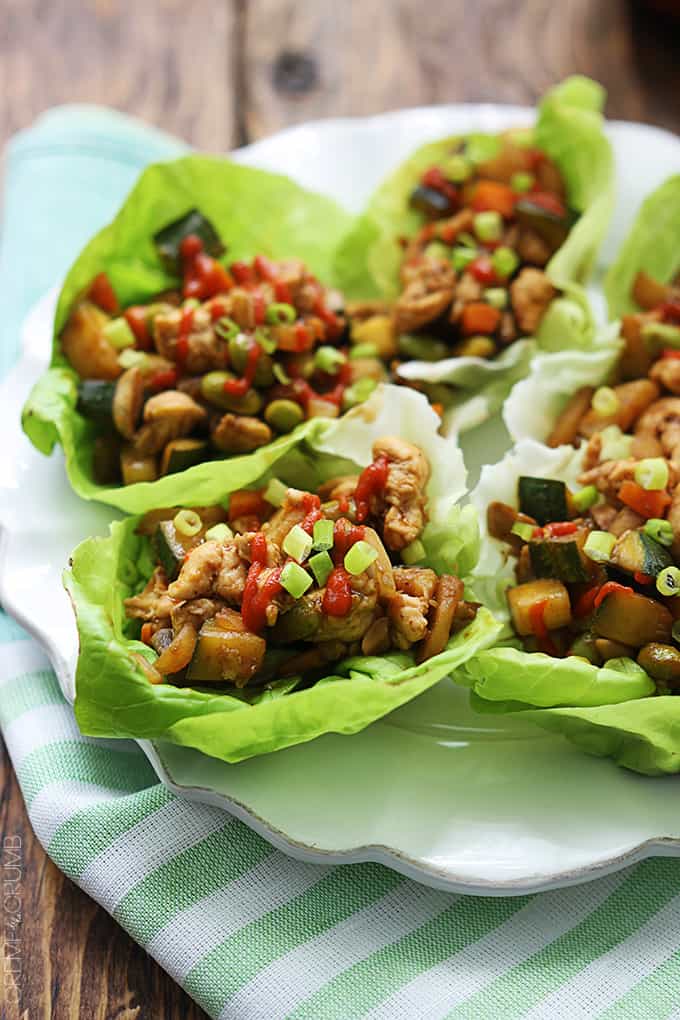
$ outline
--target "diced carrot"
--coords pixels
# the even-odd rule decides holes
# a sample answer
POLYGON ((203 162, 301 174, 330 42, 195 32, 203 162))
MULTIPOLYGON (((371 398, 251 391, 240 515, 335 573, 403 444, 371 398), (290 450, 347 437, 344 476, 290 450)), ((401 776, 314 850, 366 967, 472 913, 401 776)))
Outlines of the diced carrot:
POLYGON ((132 306, 125 310, 124 316, 134 335, 137 342, 136 347, 141 350, 149 350, 151 346, 151 338, 148 327, 147 310, 145 306, 132 306))
POLYGON ((492 334, 499 325, 501 318, 501 312, 494 307, 482 302, 471 302, 463 307, 461 319, 462 330, 465 335, 492 334))
POLYGON ((118 301, 109 279, 106 273, 103 272, 96 275, 89 287, 88 295, 92 302, 105 311, 111 314, 115 314, 118 309, 118 301))
POLYGON ((627 479, 621 486, 619 493, 619 499, 644 518, 661 518, 672 500, 665 489, 653 490, 647 490, 633 481, 627 479))
POLYGON ((577 525, 571 521, 565 521, 561 522, 554 522, 545 526, 545 530, 550 537, 557 537, 572 534, 577 531, 577 525))
POLYGON ((505 218, 510 219, 514 213, 516 197, 512 189, 508 186, 492 180, 480 180, 477 184, 472 199, 472 207, 477 211, 497 211, 505 218))

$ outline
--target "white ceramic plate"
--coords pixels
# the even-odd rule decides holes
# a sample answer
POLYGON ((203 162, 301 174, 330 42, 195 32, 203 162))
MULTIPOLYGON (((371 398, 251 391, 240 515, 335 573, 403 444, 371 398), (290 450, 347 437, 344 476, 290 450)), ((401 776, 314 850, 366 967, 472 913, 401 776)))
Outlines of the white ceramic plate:
MULTIPOLYGON (((427 884, 458 891, 491 894, 521 893, 585 881, 654 854, 680 854, 680 821, 675 778, 646 779, 580 753, 562 740, 506 717, 476 717, 467 707, 467 693, 446 682, 356 736, 333 736, 236 765, 227 765, 190 750, 163 743, 141 743, 163 782, 181 794, 222 806, 289 854, 320 863, 377 860, 427 884)), ((48 361, 54 295, 46 296, 25 324, 23 359, 0 388, 0 434, 4 438, 0 482, 0 602, 46 646, 66 696, 73 699, 76 634, 70 606, 61 585, 61 572, 73 547, 87 534, 104 534, 116 511, 78 500, 67 485, 60 453, 45 460, 21 433, 18 414, 30 387, 48 361)), ((531 120, 531 110, 488 105, 415 109, 362 120, 332 120, 294 128, 238 152, 240 161, 284 172, 358 211, 380 178, 422 141, 475 128, 493 131, 531 120)), ((603 263, 613 256, 645 194, 680 166, 680 141, 667 133, 640 125, 616 123, 609 128, 619 167, 618 212, 603 252, 603 263)), ((502 452, 503 436, 488 429, 466 441, 472 474, 482 461, 502 452)))

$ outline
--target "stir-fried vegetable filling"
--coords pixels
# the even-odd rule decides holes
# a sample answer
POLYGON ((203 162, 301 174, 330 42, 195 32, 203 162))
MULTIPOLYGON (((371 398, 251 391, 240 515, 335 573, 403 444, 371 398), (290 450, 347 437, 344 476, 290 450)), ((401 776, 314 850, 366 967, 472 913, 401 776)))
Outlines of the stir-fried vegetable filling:
POLYGON ((404 256, 401 271, 401 294, 391 309, 364 304, 353 309, 352 337, 357 344, 374 344, 381 354, 395 357, 398 362, 412 359, 430 361, 465 355, 491 358, 519 337, 535 334, 557 290, 543 269, 571 230, 575 216, 567 206, 563 181, 555 164, 533 144, 531 131, 511 131, 499 136, 472 136, 438 165, 428 168, 411 194, 411 205, 428 220, 413 238, 403 238, 404 256))
POLYGON ((152 538, 158 565, 143 591, 125 601, 127 617, 142 621, 141 638, 159 654, 154 664, 145 666, 149 679, 154 683, 260 685, 278 677, 299 677, 299 683, 311 682, 332 663, 354 654, 379 655, 393 649, 413 649, 419 663, 443 651, 451 635, 475 617, 476 606, 464 600, 462 581, 415 564, 427 518, 425 490, 431 469, 419 448, 391 436, 374 442, 373 462, 359 476, 346 476, 325 484, 317 494, 287 487, 275 478, 262 490, 233 492, 226 510, 220 507, 154 511, 143 518, 138 530, 152 538))
POLYGON ((579 489, 571 492, 561 480, 522 477, 518 487, 518 508, 492 502, 488 511, 489 534, 510 544, 517 561, 517 585, 507 592, 513 625, 528 647, 555 655, 578 654, 598 664, 620 657, 635 658, 663 690, 680 689, 680 573, 680 281, 662 286, 642 272, 635 280, 634 298, 644 310, 624 317, 621 330, 625 345, 611 385, 584 389, 575 394, 559 418, 548 443, 553 447, 567 442, 583 449, 579 489))
POLYGON ((323 286, 298 259, 274 262, 259 254, 250 262, 233 262, 228 268, 216 259, 224 250, 211 224, 196 210, 154 235, 159 256, 171 273, 182 280, 180 289, 160 295, 153 302, 121 309, 107 276, 100 274, 71 313, 60 339, 62 351, 81 378, 78 409, 100 429, 93 466, 98 483, 149 481, 211 458, 254 451, 312 417, 332 418, 366 399, 386 374, 381 360, 372 354, 349 357, 341 296, 323 286))

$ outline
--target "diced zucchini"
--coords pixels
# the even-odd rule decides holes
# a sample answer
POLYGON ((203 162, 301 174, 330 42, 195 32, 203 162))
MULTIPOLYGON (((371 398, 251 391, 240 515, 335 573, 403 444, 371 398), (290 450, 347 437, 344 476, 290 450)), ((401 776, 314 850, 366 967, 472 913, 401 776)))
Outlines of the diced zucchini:
POLYGON ((521 512, 535 519, 539 525, 565 520, 568 515, 567 492, 565 483, 560 480, 521 476, 518 484, 519 502, 521 512))
POLYGON ((649 643, 642 648, 637 659, 638 664, 655 680, 672 689, 680 688, 680 650, 673 646, 659 643, 649 643))
POLYGON ((77 409, 83 416, 97 424, 109 428, 113 428, 113 400, 116 386, 115 382, 96 380, 83 380, 78 383, 78 390, 77 409))
POLYGON ((515 202, 515 215, 520 225, 537 233, 555 252, 564 242, 575 219, 569 212, 563 216, 554 213, 533 202, 529 194, 515 202))
POLYGON ((515 629, 520 636, 526 636, 535 633, 535 622, 532 618, 532 610, 536 605, 543 603, 542 619, 547 629, 552 630, 567 626, 571 621, 571 607, 567 589, 560 580, 539 579, 508 589, 507 598, 515 629))
POLYGON ((626 533, 618 540, 611 553, 611 563, 631 574, 638 572, 654 577, 662 570, 667 567, 673 565, 673 559, 668 549, 663 546, 641 530, 634 530, 626 533))
POLYGON ((588 564, 582 550, 586 533, 583 529, 581 532, 570 535, 531 540, 529 546, 532 569, 535 576, 539 578, 553 578, 569 583, 584 583, 590 578, 590 572, 588 564))
POLYGON ((161 459, 161 476, 182 471, 207 459, 208 453, 208 444, 207 440, 189 439, 177 439, 170 442, 165 446, 161 459))
POLYGON ((656 600, 632 591, 628 592, 614 591, 604 598, 595 615, 593 622, 593 628, 598 635, 638 649, 651 642, 670 643, 671 638, 672 616, 666 607, 656 600))
POLYGON ((228 681, 239 687, 245 686, 258 670, 264 658, 266 643, 263 638, 244 629, 240 614, 229 611, 223 614, 223 620, 219 616, 204 623, 199 632, 196 648, 187 672, 187 679, 195 683, 221 683, 228 681))
POLYGON ((107 433, 95 438, 93 449, 92 468, 94 480, 101 485, 119 484, 121 479, 120 444, 119 438, 114 433, 107 433))
POLYGON ((222 243, 218 234, 211 222, 198 210, 194 208, 181 217, 167 225, 157 232, 153 238, 159 257, 165 268, 171 275, 179 276, 181 271, 180 245, 183 239, 190 235, 197 235, 203 243, 204 252, 216 258, 222 255, 226 249, 222 243))
POLYGON ((272 641, 281 644, 311 639, 319 629, 321 622, 321 614, 318 607, 318 598, 303 595, 301 599, 297 600, 289 610, 280 614, 276 623, 271 632, 272 641))
POLYGON ((160 521, 154 536, 154 543, 157 555, 169 582, 174 580, 178 575, 185 557, 194 543, 190 541, 185 545, 182 539, 178 534, 172 520, 160 521))

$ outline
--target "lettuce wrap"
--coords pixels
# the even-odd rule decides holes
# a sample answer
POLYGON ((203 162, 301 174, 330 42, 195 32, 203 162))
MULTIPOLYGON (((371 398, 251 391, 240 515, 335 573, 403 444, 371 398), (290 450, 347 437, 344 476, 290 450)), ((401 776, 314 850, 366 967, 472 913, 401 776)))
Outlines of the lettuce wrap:
POLYGON ((479 514, 482 550, 470 583, 474 591, 505 625, 496 646, 479 651, 458 670, 454 679, 471 687, 473 707, 482 712, 518 712, 534 724, 564 736, 589 753, 614 759, 617 764, 648 775, 680 771, 680 698, 655 695, 655 683, 633 659, 610 660, 606 666, 598 667, 576 657, 554 658, 544 654, 525 652, 510 628, 504 590, 514 579, 512 564, 505 555, 503 544, 489 537, 485 524, 486 507, 493 498, 515 504, 518 477, 523 474, 563 479, 568 484, 576 481, 583 453, 566 446, 551 450, 531 439, 520 441, 498 465, 484 468, 480 481, 470 498, 479 514))
POLYGON ((615 261, 609 269, 603 283, 610 319, 640 310, 634 301, 632 290, 636 274, 642 269, 661 283, 668 283, 680 269, 680 174, 668 179, 644 200, 632 228, 621 248, 615 261))
MULTIPOLYGON (((122 599, 142 589, 155 564, 148 539, 134 533, 139 517, 112 524, 109 537, 88 539, 77 548, 64 580, 75 607, 80 641, 75 709, 80 728, 87 735, 162 739, 201 750, 208 755, 232 762, 304 742, 326 732, 354 733, 427 689, 495 639, 501 627, 488 610, 481 609, 472 623, 452 638, 444 652, 417 666, 411 654, 397 651, 378 657, 353 657, 333 666, 333 672, 305 690, 293 690, 290 679, 277 680, 249 696, 247 688, 234 694, 217 693, 213 690, 150 684, 135 656, 153 661, 155 654, 139 640, 139 622, 126 619, 122 599)), ((362 406, 337 421, 324 423, 317 434, 301 439, 272 465, 264 464, 261 476, 254 478, 249 464, 242 471, 233 460, 214 501, 245 485, 261 485, 274 475, 287 483, 316 488, 322 481, 371 462, 371 445, 377 437, 396 433, 420 446, 432 466, 428 490, 429 522, 422 536, 428 566, 464 575, 473 567, 479 547, 475 511, 455 505, 465 488, 465 472, 461 452, 437 434, 438 419, 422 396, 401 388, 383 387, 362 406)), ((183 478, 181 503, 196 503, 196 495, 183 478)))
MULTIPOLYGON (((611 148, 603 132, 602 108, 605 96, 599 84, 576 75, 549 91, 539 105, 535 130, 536 142, 557 164, 565 181, 570 206, 581 214, 567 239, 548 264, 548 276, 563 293, 543 319, 535 337, 516 340, 499 356, 491 360, 475 357, 448 358, 432 363, 411 360, 400 367, 400 374, 408 380, 454 385, 459 391, 447 417, 447 427, 454 432, 477 425, 500 407, 513 384, 526 375, 536 351, 554 352, 569 349, 589 350, 597 345, 593 316, 580 284, 588 278, 614 204, 614 168, 611 148)), ((408 205, 409 194, 423 171, 443 157, 459 139, 451 137, 422 146, 379 187, 366 209, 339 248, 336 261, 337 282, 347 296, 355 299, 395 298, 401 257, 398 238, 415 234, 422 220, 408 205)))
MULTIPOLYGON (((103 501, 133 514, 150 508, 179 502, 186 483, 194 492, 209 491, 215 477, 231 478, 233 460, 204 462, 182 474, 167 475, 157 481, 112 487, 100 486, 93 480, 91 466, 95 429, 76 409, 78 376, 61 352, 58 339, 73 303, 99 272, 106 272, 121 305, 147 301, 178 282, 164 267, 153 241, 154 232, 198 205, 226 243, 229 260, 248 258, 260 253, 276 259, 297 255, 323 280, 330 283, 333 249, 347 229, 350 218, 333 201, 302 189, 288 178, 239 165, 217 157, 193 155, 148 167, 141 175, 114 220, 90 241, 67 274, 56 308, 51 365, 32 390, 22 413, 23 429, 40 452, 50 455, 56 443, 62 445, 70 484, 81 497, 103 501)), ((306 421, 296 437, 286 436, 277 449, 258 451, 258 455, 274 460, 315 425, 306 421)), ((236 472, 243 468, 240 457, 236 472)))

